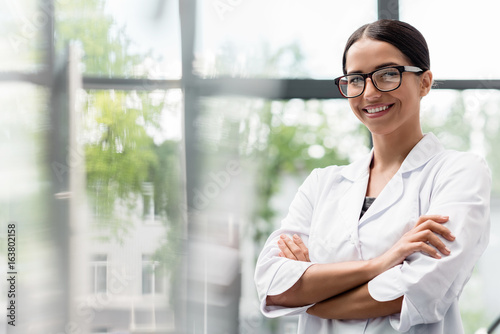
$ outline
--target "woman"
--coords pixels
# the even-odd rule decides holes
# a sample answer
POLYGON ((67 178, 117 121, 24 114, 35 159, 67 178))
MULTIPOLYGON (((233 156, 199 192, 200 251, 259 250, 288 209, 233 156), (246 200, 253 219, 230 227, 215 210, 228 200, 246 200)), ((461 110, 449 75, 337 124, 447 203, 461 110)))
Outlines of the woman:
POLYGON ((299 333, 395 333, 400 332, 433 334, 444 333, 463 333, 458 303, 459 296, 477 260, 487 246, 489 231, 489 202, 491 183, 490 172, 483 159, 472 154, 445 150, 434 135, 422 133, 419 117, 421 98, 428 94, 433 82, 427 45, 422 35, 411 25, 396 20, 380 20, 357 29, 348 40, 343 57, 343 76, 335 80, 342 94, 349 99, 351 109, 372 134, 373 150, 368 156, 347 166, 333 166, 314 170, 299 189, 280 228, 270 236, 258 259, 255 278, 263 313, 269 317, 299 314, 299 333))

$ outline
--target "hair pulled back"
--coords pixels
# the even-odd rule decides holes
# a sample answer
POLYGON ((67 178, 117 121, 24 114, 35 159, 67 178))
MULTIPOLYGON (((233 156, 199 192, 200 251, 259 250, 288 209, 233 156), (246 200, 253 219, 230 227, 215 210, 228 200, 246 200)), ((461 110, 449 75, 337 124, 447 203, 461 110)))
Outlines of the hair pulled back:
POLYGON ((364 25, 359 28, 351 35, 346 44, 343 55, 343 71, 346 75, 346 60, 347 52, 353 44, 364 37, 380 41, 386 42, 394 46, 402 52, 409 60, 413 66, 419 67, 425 71, 430 69, 430 59, 428 47, 425 39, 421 33, 414 27, 407 23, 396 20, 382 19, 369 24, 364 25))

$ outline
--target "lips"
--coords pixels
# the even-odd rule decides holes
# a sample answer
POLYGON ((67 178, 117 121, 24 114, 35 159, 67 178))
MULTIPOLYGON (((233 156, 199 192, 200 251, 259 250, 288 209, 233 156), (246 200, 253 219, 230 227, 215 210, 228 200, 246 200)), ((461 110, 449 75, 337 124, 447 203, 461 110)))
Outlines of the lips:
POLYGON ((394 105, 392 104, 380 104, 378 105, 371 105, 364 108, 362 110, 366 113, 371 115, 381 113, 385 111, 386 111, 394 105))

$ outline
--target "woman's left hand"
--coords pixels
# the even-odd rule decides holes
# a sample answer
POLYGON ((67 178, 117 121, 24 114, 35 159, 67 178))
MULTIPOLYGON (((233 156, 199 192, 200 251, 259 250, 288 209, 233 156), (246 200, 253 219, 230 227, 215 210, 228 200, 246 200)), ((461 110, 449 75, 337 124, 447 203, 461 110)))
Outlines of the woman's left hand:
POLYGON ((286 235, 282 234, 278 242, 278 246, 281 252, 280 252, 279 256, 298 261, 310 262, 308 249, 299 236, 295 234, 293 235, 293 239, 291 239, 286 235))

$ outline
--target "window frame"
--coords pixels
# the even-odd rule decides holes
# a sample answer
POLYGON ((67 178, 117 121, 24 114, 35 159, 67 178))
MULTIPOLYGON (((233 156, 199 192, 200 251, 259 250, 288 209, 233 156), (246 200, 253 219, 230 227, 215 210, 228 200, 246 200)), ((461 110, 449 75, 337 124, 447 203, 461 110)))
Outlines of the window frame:
MULTIPOLYGON (((199 112, 198 100, 204 97, 233 95, 264 98, 273 100, 304 99, 334 99, 343 98, 335 87, 334 80, 296 79, 268 79, 223 77, 213 78, 202 78, 195 75, 193 70, 194 58, 194 49, 197 27, 197 0, 179 0, 179 10, 181 30, 182 76, 180 80, 160 80, 125 78, 107 78, 91 76, 83 76, 82 89, 151 91, 157 89, 165 90, 175 88, 184 90, 184 120, 183 139, 184 150, 182 154, 186 187, 181 196, 187 200, 187 207, 193 207, 194 190, 197 184, 200 158, 196 145, 196 135, 195 120, 199 112), (268 89, 271 87, 280 87, 280 89, 268 89)), ((0 71, 0 82, 26 82, 45 87, 52 91, 58 90, 54 69, 56 60, 55 43, 54 39, 55 33, 55 0, 37 0, 38 4, 49 3, 45 7, 49 19, 40 36, 45 46, 44 66, 38 72, 0 71)), ((440 80, 436 85, 435 89, 465 90, 470 89, 493 89, 500 90, 500 79, 496 80, 440 80)), ((377 0, 378 18, 399 19, 399 0, 377 0)), ((189 283, 187 277, 189 268, 184 268, 178 273, 177 282, 181 297, 187 293, 189 283)), ((186 298, 179 298, 177 307, 185 314, 179 319, 181 327, 187 326, 188 318, 186 298)), ((185 243, 189 238, 188 228, 182 228, 184 235, 179 236, 185 243)), ((187 226, 191 218, 189 214, 184 222, 187 226)))

